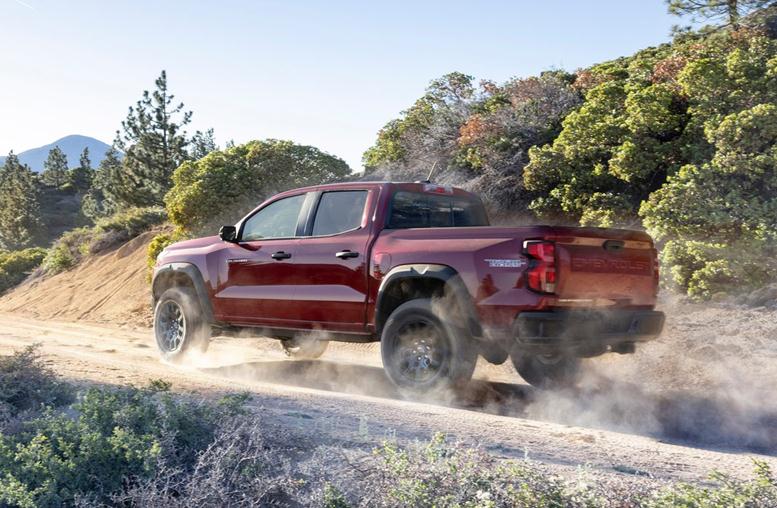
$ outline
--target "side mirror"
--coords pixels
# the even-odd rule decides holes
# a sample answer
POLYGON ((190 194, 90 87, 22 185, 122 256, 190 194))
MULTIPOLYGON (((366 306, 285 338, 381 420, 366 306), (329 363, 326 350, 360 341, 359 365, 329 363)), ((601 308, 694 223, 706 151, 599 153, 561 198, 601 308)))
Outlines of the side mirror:
POLYGON ((221 240, 228 242, 235 243, 237 240, 237 231, 235 226, 229 225, 225 225, 220 228, 219 232, 219 236, 221 240))

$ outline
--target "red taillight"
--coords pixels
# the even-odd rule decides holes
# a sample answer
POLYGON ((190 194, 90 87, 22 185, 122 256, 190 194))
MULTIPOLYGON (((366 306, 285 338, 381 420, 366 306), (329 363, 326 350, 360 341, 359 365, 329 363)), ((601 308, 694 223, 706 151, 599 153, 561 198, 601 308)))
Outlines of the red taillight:
POLYGON ((660 266, 659 259, 654 251, 653 257, 654 256, 653 260, 654 260, 653 269, 654 287, 655 293, 657 296, 660 282, 660 266))
POLYGON ((555 243, 544 241, 527 241, 524 245, 526 254, 531 258, 526 274, 528 287, 536 291, 547 293, 554 293, 556 286, 556 276, 555 243))

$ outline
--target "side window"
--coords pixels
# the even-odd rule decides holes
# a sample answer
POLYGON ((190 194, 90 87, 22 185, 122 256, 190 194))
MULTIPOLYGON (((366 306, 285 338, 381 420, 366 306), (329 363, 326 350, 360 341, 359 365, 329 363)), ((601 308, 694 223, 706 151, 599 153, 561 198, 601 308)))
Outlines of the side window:
POLYGON ((296 236, 296 229, 301 209, 305 199, 305 193, 278 200, 268 205, 252 216, 244 223, 241 241, 248 241, 277 238, 286 238, 296 236))
POLYGON ((332 235, 355 229, 360 227, 367 196, 367 190, 357 190, 355 191, 333 191, 322 194, 315 216, 312 235, 317 236, 332 235))

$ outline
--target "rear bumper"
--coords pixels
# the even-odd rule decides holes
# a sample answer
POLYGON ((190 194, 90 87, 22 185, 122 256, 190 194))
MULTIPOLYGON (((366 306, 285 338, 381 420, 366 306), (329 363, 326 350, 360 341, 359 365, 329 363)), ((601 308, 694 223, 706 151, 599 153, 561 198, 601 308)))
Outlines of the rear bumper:
POLYGON ((518 348, 540 353, 564 350, 580 356, 594 356, 610 350, 621 352, 632 352, 635 343, 649 341, 658 337, 663 329, 665 317, 663 312, 648 310, 585 310, 583 311, 527 312, 519 314, 514 323, 513 332, 515 344, 518 348))

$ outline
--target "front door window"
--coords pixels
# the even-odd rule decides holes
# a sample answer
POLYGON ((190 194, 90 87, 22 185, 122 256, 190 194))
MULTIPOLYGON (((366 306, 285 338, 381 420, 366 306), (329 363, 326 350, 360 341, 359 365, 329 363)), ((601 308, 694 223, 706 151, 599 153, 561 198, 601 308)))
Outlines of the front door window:
POLYGON ((288 238, 295 237, 299 217, 305 198, 305 193, 276 201, 268 205, 249 218, 245 223, 240 240, 246 242, 278 238, 288 238))

